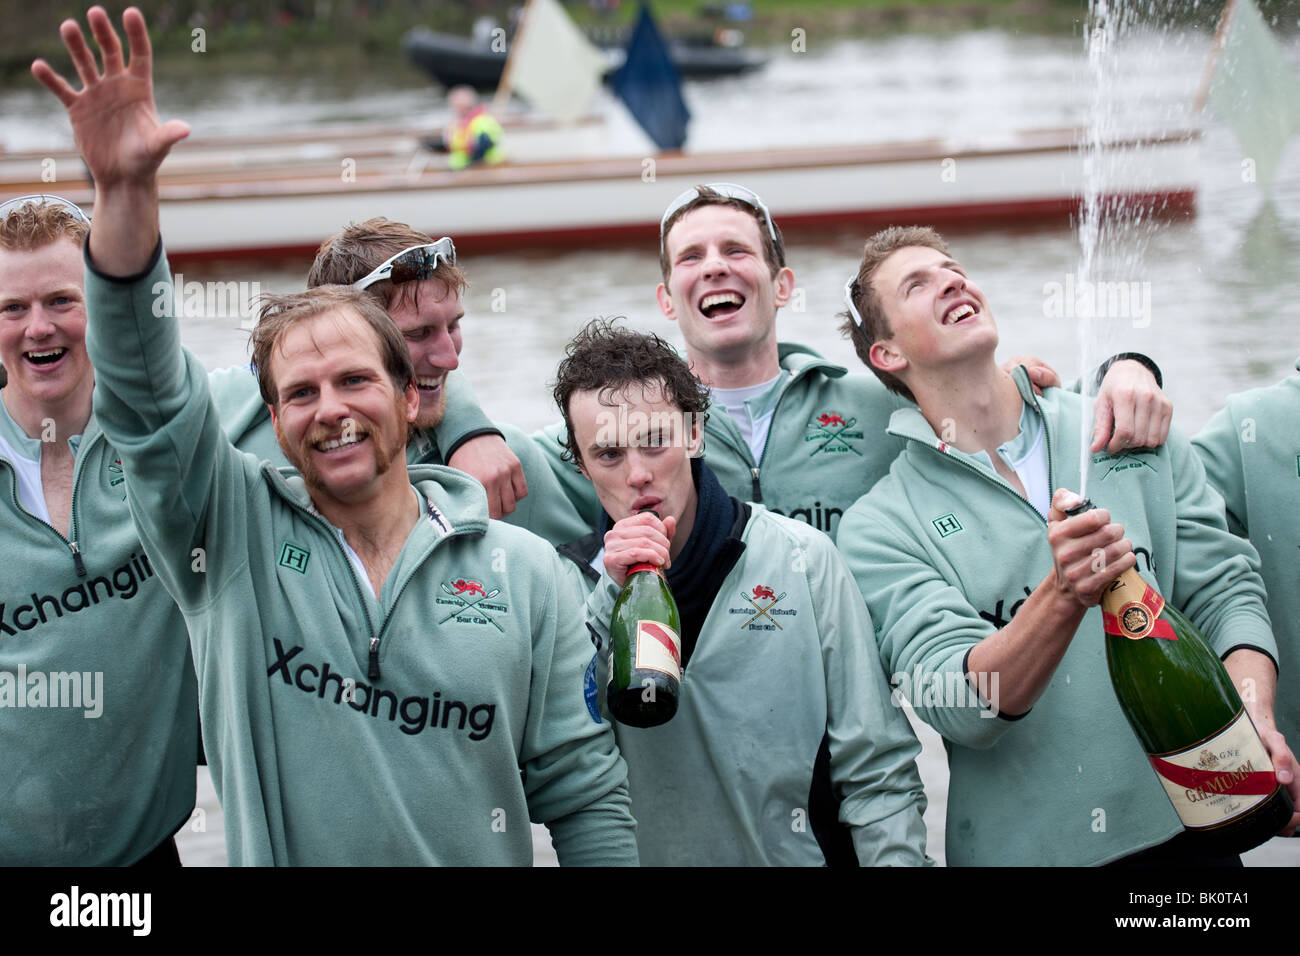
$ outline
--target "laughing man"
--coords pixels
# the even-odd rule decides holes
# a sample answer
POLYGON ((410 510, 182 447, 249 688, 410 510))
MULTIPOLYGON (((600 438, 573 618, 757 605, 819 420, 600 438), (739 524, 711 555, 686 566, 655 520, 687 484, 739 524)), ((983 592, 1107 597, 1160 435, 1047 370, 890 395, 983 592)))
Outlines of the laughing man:
POLYGON ((850 288, 852 314, 845 327, 862 361, 910 405, 892 415, 889 433, 907 445, 884 480, 844 515, 840 544, 876 622, 885 668, 910 694, 917 713, 946 739, 951 774, 946 832, 949 865, 1089 865, 1128 860, 1146 850, 1143 861, 1233 864, 1234 860, 1207 860, 1186 846, 1182 824, 1120 708, 1109 680, 1098 601, 1117 575, 1134 566, 1198 626, 1238 686, 1283 782, 1296 794, 1295 761, 1271 719, 1276 657, 1254 549, 1227 531, 1219 499, 1189 443, 1176 429, 1161 449, 1091 456, 1086 488, 1105 507, 1066 518, 1079 484, 1081 398, 1058 388, 1036 395, 1023 368, 1007 373, 993 359, 999 336, 987 300, 933 229, 891 228, 871 238, 850 288), (999 689, 992 709, 966 693, 934 693, 934 688, 966 687, 999 689))
POLYGON ((182 615, 149 564, 128 512, 119 453, 101 431, 93 406, 95 380, 87 353, 82 248, 89 226, 78 207, 53 197, 29 197, 0 206, 0 355, 9 379, 0 394, 0 473, 8 486, 0 511, 0 531, 7 553, 0 598, 0 761, 7 782, 0 784, 0 866, 180 865, 172 835, 187 819, 194 805, 198 722, 194 672, 182 615))
POLYGON ((96 219, 86 248, 87 348, 97 373, 96 400, 105 433, 121 452, 133 519, 151 559, 190 625, 211 774, 226 815, 228 856, 233 864, 528 864, 533 857, 528 819, 549 824, 561 863, 635 863, 636 853, 623 764, 608 728, 592 719, 583 700, 584 639, 553 551, 532 535, 489 520, 482 486, 456 471, 406 465, 407 432, 420 410, 415 375, 403 337, 384 310, 357 289, 329 287, 269 302, 254 334, 254 362, 280 445, 301 476, 286 475, 235 450, 223 435, 201 366, 181 348, 175 317, 153 315, 153 285, 170 281, 159 232, 157 168, 187 129, 179 120, 160 124, 153 101, 149 42, 142 14, 132 7, 122 16, 131 51, 129 67, 105 10, 94 6, 87 15, 104 60, 102 75, 75 20, 60 29, 84 88, 77 92, 42 60, 32 71, 65 105, 84 159, 97 183, 96 219))
MULTIPOLYGON (((692 372, 710 389, 712 413, 706 426, 705 457, 728 494, 804 521, 836 538, 840 515, 884 475, 903 445, 885 432, 891 414, 902 403, 870 375, 850 373, 804 346, 777 341, 777 314, 795 292, 795 274, 786 265, 782 233, 759 196, 740 185, 717 183, 688 190, 668 205, 661 222, 660 263, 663 281, 656 290, 661 312, 679 326, 692 372)), ((1148 369, 1135 360, 1110 363, 1098 396, 1093 449, 1155 446, 1163 443, 1173 409, 1148 369)), ((564 440, 559 425, 540 436, 554 469, 588 520, 598 513, 589 485, 559 456, 564 440)), ((1056 384, 1055 374, 1044 368, 1034 370, 1036 384, 1056 384)))
MULTIPOLYGON (((555 545, 581 534, 587 525, 572 507, 536 444, 517 427, 493 424, 479 411, 463 375, 452 374, 459 366, 462 347, 463 293, 467 283, 450 237, 435 240, 403 223, 377 218, 350 226, 321 245, 308 277, 308 288, 329 284, 358 286, 385 308, 404 336, 415 372, 420 406, 406 454, 408 464, 450 465, 477 477, 487 490, 490 515, 538 534, 555 545), (443 422, 449 406, 454 417, 455 443, 447 443, 443 422)), ((227 435, 238 448, 279 465, 288 464, 279 447, 266 404, 248 367, 216 371, 209 377, 227 435)))

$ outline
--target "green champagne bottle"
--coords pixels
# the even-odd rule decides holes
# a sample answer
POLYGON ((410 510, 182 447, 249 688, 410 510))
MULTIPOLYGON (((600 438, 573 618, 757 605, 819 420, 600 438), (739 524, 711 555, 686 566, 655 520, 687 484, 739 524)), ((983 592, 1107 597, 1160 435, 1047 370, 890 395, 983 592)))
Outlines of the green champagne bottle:
POLYGON ((660 725, 671 719, 677 711, 682 667, 679 613, 670 589, 660 569, 649 563, 630 567, 624 587, 615 604, 610 625, 610 677, 607 692, 607 705, 613 718, 628 726, 644 728, 660 725))
MULTIPOLYGON (((1293 806, 1223 664, 1192 623, 1131 568, 1110 585, 1101 600, 1109 672, 1119 703, 1186 829, 1188 843, 1208 856, 1228 856, 1246 851, 1268 840, 1288 822, 1293 806)), ((1067 513, 1076 514, 1093 507, 1087 501, 1067 513)))

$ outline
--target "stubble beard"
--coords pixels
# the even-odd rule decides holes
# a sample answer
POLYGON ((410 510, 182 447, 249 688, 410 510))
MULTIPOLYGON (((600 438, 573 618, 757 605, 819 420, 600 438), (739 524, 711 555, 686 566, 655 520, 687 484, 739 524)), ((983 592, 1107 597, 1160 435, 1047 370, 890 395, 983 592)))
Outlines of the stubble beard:
POLYGON ((423 399, 413 425, 418 430, 426 430, 438 426, 444 418, 446 409, 446 386, 444 377, 444 383, 441 394, 436 405, 426 410, 423 399))
MULTIPOLYGON (((377 478, 384 477, 392 467, 397 457, 405 454, 407 431, 405 418, 406 408, 402 394, 398 393, 394 407, 399 424, 390 440, 376 424, 366 419, 352 419, 358 435, 369 437, 377 478)), ((313 499, 319 493, 333 497, 313 459, 314 445, 328 437, 332 430, 325 429, 312 429, 298 444, 297 448, 291 448, 281 439, 281 448, 292 467, 298 470, 313 499)))

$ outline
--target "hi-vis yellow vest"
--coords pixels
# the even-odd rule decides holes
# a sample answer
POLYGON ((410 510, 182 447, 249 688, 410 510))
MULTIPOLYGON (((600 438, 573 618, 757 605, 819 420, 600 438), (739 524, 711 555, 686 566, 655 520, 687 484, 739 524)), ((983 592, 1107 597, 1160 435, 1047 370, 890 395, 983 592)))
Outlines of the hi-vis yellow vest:
POLYGON ((489 164, 500 163, 504 158, 504 152, 501 145, 502 130, 498 122, 480 106, 473 112, 454 130, 449 147, 449 161, 451 169, 463 169, 475 161, 489 164), (491 145, 483 155, 475 160, 473 154, 476 145, 482 136, 487 137, 491 145))

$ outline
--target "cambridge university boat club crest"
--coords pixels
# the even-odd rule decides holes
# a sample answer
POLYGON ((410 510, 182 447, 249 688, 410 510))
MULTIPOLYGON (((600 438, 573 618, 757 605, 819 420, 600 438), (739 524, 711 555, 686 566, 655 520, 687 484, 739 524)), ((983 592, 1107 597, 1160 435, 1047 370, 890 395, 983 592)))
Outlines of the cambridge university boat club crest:
POLYGON ((812 448, 809 458, 821 453, 832 454, 852 453, 861 456, 861 452, 854 443, 861 441, 864 436, 862 431, 855 429, 856 417, 845 418, 840 413, 827 411, 820 414, 806 425, 805 443, 816 443, 812 448))
POLYGON ((502 592, 500 587, 488 587, 478 581, 467 578, 460 578, 440 584, 441 595, 435 599, 436 604, 446 606, 452 610, 438 620, 436 624, 444 624, 453 620, 459 623, 489 625, 504 633, 504 628, 494 619, 495 615, 507 613, 508 607, 503 603, 492 601, 502 592))
POLYGON ((740 596, 744 603, 742 606, 729 608, 729 614, 746 615, 740 624, 741 629, 777 631, 785 629, 777 618, 785 616, 790 617, 797 616, 798 610, 790 608, 781 609, 776 606, 787 597, 787 592, 781 591, 778 595, 773 588, 760 583, 748 591, 742 590, 740 596))

